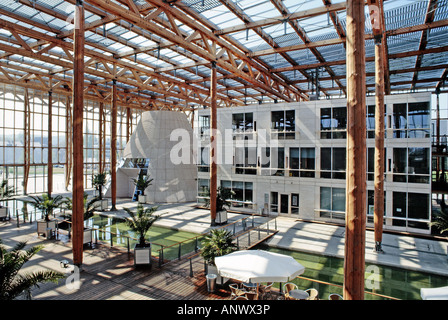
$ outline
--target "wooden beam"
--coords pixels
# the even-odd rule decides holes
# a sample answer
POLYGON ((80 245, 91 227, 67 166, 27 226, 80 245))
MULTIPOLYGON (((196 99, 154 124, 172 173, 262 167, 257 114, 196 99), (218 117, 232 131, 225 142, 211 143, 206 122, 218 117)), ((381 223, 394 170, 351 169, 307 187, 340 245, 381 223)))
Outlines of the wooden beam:
POLYGON ((216 92, 216 64, 212 61, 211 74, 211 80, 210 91, 211 103, 210 114, 211 112, 210 121, 211 126, 210 143, 210 203, 211 225, 214 227, 217 213, 216 207, 217 199, 217 115, 216 92))
MULTIPOLYGON (((223 59, 217 59, 216 54, 211 53, 198 45, 187 41, 182 37, 156 25, 154 22, 147 21, 137 14, 128 11, 109 0, 87 0, 91 3, 103 8, 127 21, 132 23, 139 27, 156 34, 171 42, 179 45, 185 49, 209 61, 215 61, 218 66, 230 72, 236 73, 239 77, 275 95, 281 99, 291 102, 292 100, 277 90, 265 85, 253 78, 247 73, 239 70, 223 59)), ((210 40, 222 48, 227 48, 240 59, 245 61, 261 72, 267 73, 268 71, 255 63, 244 54, 231 45, 215 36, 212 32, 195 21, 162 1, 156 0, 146 0, 150 3, 158 7, 162 7, 165 12, 169 12, 176 19, 201 33, 210 40)), ((289 86, 286 82, 276 79, 276 83, 280 81, 282 86, 289 86)), ((298 89, 291 87, 291 90, 299 94, 298 89)))
POLYGON ((345 300, 364 300, 365 260, 365 235, 366 213, 366 97, 365 74, 365 38, 364 31, 365 25, 364 2, 360 0, 348 0, 347 5, 347 158, 346 181, 346 214, 344 276, 343 296, 345 300))
POLYGON ((84 8, 81 0, 77 0, 75 8, 74 52, 73 103, 73 187, 72 202, 73 200, 72 230, 73 263, 80 268, 83 261, 83 237, 84 221, 83 217, 84 213, 83 192, 84 194, 83 177, 83 118, 84 96, 84 8))
MULTIPOLYGON (((285 15, 281 15, 276 17, 264 19, 257 21, 252 21, 247 23, 226 28, 214 31, 215 35, 221 35, 233 33, 266 26, 270 26, 284 23, 285 19, 285 15)), ((346 4, 347 3, 343 2, 335 4, 330 4, 325 6, 296 12, 287 15, 287 18, 292 21, 300 19, 308 18, 324 14, 338 12, 346 9, 346 4)))
MULTIPOLYGON (((427 8, 425 18, 425 24, 429 24, 433 22, 434 21, 435 13, 437 6, 437 0, 429 0, 427 8)), ((428 42, 429 31, 422 31, 420 39, 419 50, 423 51, 426 47, 428 42)), ((418 55, 416 61, 415 68, 418 69, 421 65, 423 57, 423 55, 418 55)), ((413 83, 411 87, 411 90, 415 89, 416 82, 418 78, 418 72, 414 72, 413 79, 413 83)))

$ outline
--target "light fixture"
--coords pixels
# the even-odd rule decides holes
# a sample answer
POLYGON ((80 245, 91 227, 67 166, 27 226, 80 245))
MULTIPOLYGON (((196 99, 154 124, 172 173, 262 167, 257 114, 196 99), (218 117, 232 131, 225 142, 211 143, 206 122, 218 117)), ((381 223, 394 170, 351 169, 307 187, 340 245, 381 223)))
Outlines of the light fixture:
POLYGON ((64 260, 60 261, 60 264, 61 268, 68 268, 69 264, 69 261, 67 260, 64 260))

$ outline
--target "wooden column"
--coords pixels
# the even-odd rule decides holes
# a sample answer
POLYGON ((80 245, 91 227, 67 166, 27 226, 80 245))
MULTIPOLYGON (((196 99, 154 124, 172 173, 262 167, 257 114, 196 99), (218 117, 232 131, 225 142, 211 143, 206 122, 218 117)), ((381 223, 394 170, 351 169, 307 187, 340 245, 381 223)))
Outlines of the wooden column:
POLYGON ((374 216, 375 250, 377 252, 383 252, 382 247, 382 239, 384 215, 384 168, 385 164, 384 145, 385 130, 384 126, 384 93, 385 89, 384 82, 384 70, 383 53, 381 41, 381 37, 375 40, 375 83, 376 81, 375 90, 375 149, 374 162, 375 166, 374 171, 374 216))
POLYGON ((84 8, 81 0, 76 0, 75 13, 74 21, 75 25, 74 34, 74 65, 73 88, 73 180, 73 206, 72 233, 73 263, 79 267, 82 265, 83 257, 83 229, 84 225, 83 220, 84 207, 83 200, 83 194, 84 190, 83 185, 83 107, 84 101, 83 97, 84 87, 84 8))
POLYGON ((358 0, 347 0, 347 36, 346 40, 347 64, 347 147, 346 194, 346 220, 345 243, 344 278, 343 294, 345 300, 362 300, 364 296, 365 247, 366 203, 366 110, 365 55, 364 32, 365 24, 364 7, 364 1, 358 0))
POLYGON ((72 109, 71 104, 70 97, 67 96, 66 101, 66 151, 65 174, 65 188, 67 192, 70 184, 72 170, 73 142, 72 144, 73 138, 73 127, 72 129, 73 122, 72 109))
POLYGON ((116 177, 117 152, 117 92, 116 81, 114 78, 113 83, 112 105, 111 116, 111 164, 110 168, 111 174, 111 200, 112 204, 111 211, 115 211, 116 209, 116 177))
POLYGON ((47 192, 50 197, 53 189, 53 173, 52 152, 52 99, 52 91, 49 91, 48 94, 48 150, 47 169, 48 173, 47 184, 47 192))
POLYGON ((216 152, 217 142, 216 138, 217 130, 217 111, 216 96, 217 82, 216 63, 212 61, 211 76, 211 85, 210 89, 211 105, 211 115, 210 122, 211 126, 210 135, 210 197, 210 203, 211 225, 214 226, 216 218, 217 186, 217 175, 216 152))
POLYGON ((103 173, 104 169, 104 165, 103 158, 104 154, 103 145, 103 134, 104 136, 103 127, 103 122, 104 106, 103 102, 100 102, 99 109, 99 173, 103 173))
POLYGON ((23 190, 24 194, 27 194, 27 189, 29 176, 31 156, 31 113, 29 99, 28 89, 25 87, 24 98, 24 169, 23 190))
POLYGON ((132 109, 128 107, 126 109, 126 142, 129 142, 130 137, 131 133, 131 121, 132 109))

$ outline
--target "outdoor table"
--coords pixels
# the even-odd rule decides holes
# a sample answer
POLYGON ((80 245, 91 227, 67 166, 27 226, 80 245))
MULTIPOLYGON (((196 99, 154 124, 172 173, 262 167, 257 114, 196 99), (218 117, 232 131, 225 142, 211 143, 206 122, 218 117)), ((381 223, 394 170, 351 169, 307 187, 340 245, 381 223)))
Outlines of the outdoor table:
POLYGON ((310 295, 306 292, 302 290, 296 289, 290 290, 288 294, 293 298, 299 300, 303 300, 308 298, 309 296, 310 295))

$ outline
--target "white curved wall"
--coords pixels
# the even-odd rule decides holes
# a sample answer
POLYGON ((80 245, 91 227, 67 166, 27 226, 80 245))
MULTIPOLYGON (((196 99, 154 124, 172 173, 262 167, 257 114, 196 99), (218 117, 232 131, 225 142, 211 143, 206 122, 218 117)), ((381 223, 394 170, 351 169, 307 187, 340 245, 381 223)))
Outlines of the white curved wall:
POLYGON ((123 153, 123 158, 146 158, 150 159, 148 170, 148 174, 153 178, 152 185, 145 190, 148 200, 152 202, 171 203, 196 201, 197 189, 197 168, 193 161, 193 132, 190 123, 184 113, 168 111, 149 111, 143 113, 140 121, 130 139, 123 153), (169 140, 174 130, 177 130, 173 133, 183 133, 182 141, 186 143, 182 145, 182 152, 173 152, 171 150, 178 150, 181 139, 177 134, 173 141, 169 140), (179 154, 184 159, 186 163, 179 163, 179 154), (173 153, 174 157, 170 156, 173 153))

